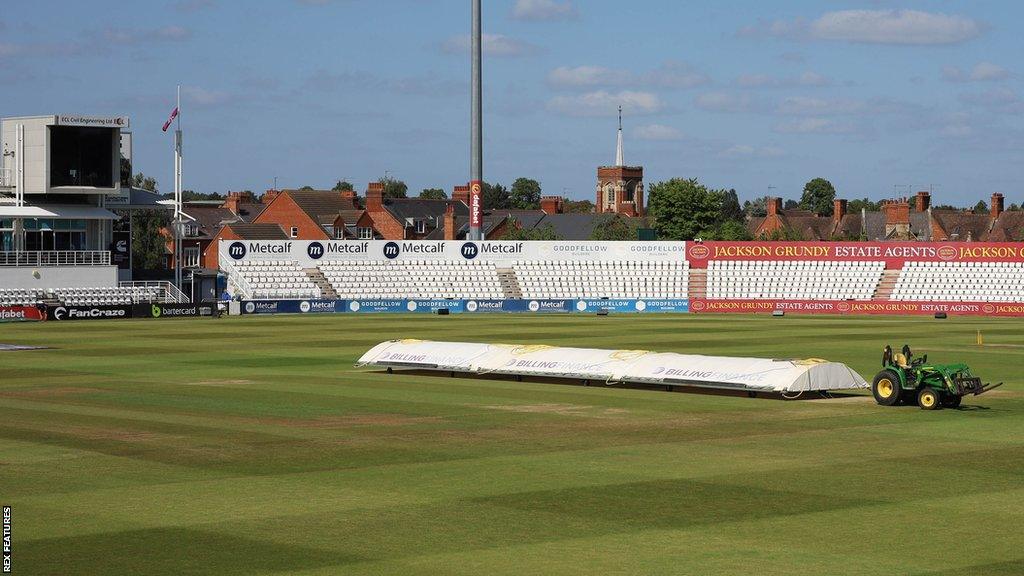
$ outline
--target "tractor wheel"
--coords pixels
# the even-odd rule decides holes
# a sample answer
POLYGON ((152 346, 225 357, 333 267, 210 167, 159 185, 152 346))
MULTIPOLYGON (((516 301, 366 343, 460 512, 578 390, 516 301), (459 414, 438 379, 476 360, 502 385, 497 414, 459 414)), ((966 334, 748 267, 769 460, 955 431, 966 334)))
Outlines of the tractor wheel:
POLYGON ((872 386, 872 392, 877 404, 885 406, 892 406, 897 404, 900 398, 901 393, 898 375, 890 370, 884 370, 875 377, 872 386))
POLYGON ((925 387, 920 390, 918 394, 918 405, 924 410, 936 410, 942 407, 942 405, 939 392, 931 388, 925 387))
POLYGON ((961 404, 962 400, 962 396, 949 394, 943 394, 941 402, 943 407, 953 409, 958 408, 961 404))

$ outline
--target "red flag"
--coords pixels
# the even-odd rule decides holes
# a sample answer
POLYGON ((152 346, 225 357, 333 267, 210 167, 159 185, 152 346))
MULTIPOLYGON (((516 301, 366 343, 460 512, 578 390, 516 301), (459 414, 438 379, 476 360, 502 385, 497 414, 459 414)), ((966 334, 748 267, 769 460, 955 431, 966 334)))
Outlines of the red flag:
POLYGON ((175 107, 171 113, 170 116, 163 126, 162 131, 166 132, 179 113, 179 108, 175 107))

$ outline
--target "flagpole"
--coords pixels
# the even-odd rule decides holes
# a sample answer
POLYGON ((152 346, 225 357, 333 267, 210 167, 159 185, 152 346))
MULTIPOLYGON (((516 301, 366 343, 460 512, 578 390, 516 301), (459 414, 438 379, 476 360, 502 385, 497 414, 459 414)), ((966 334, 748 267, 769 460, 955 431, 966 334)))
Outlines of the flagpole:
POLYGON ((176 119, 175 144, 175 172, 174 189, 175 211, 175 281, 177 289, 182 290, 182 264, 181 260, 183 255, 182 244, 182 228, 181 224, 182 208, 182 135, 180 123, 180 85, 178 85, 176 95, 176 108, 178 112, 176 119))

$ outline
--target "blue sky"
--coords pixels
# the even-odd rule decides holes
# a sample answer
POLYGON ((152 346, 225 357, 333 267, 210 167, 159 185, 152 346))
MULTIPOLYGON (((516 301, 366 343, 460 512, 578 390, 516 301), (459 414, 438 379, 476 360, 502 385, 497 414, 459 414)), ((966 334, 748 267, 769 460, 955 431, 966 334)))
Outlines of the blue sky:
MULTIPOLYGON (((1024 144, 1020 23, 1024 2, 757 1, 683 2, 672 0, 484 0, 485 58, 485 180, 507 183, 522 175, 540 180, 546 193, 593 199, 595 166, 614 161, 616 106, 626 109, 626 160, 645 166, 648 183, 676 176, 695 177, 714 187, 735 187, 744 200, 771 193, 794 198, 812 177, 830 178, 843 197, 884 198, 933 185, 937 203, 969 204, 998 191, 1020 203, 1024 144)), ((413 191, 465 182, 469 171, 469 0, 150 0, 132 3, 92 0, 7 3, 0 15, 0 116, 69 113, 129 115, 135 135, 135 166, 171 188, 171 137, 159 129, 173 105, 174 85, 184 85, 183 121, 186 134, 185 187, 199 191, 264 190, 278 177, 281 187, 326 186, 343 177, 361 189, 386 172, 405 180, 413 191)))

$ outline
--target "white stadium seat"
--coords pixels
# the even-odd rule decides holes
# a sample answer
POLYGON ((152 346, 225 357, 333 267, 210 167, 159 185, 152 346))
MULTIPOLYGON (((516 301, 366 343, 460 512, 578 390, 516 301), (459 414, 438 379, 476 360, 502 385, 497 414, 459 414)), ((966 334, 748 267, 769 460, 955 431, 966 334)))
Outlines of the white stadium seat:
POLYGON ((713 299, 783 299, 806 300, 872 300, 884 273, 885 262, 856 261, 852 262, 828 261, 712 261, 708 263, 707 280, 707 297, 713 299))
POLYGON ((516 263, 513 268, 524 298, 560 299, 565 298, 680 299, 687 298, 689 278, 689 263, 684 261, 646 261, 624 260, 597 262, 539 261, 516 263))
POLYGON ((287 299, 322 298, 321 289, 316 285, 296 262, 292 261, 239 262, 234 265, 238 272, 242 276, 252 289, 252 297, 256 299, 287 299))
POLYGON ((900 301, 990 302, 1024 302, 1024 262, 906 262, 889 299, 900 301))
POLYGON ((447 299, 451 298, 500 299, 505 297, 498 272, 493 262, 448 262, 412 260, 386 261, 340 261, 321 264, 319 268, 341 299, 389 298, 406 299, 447 299))

